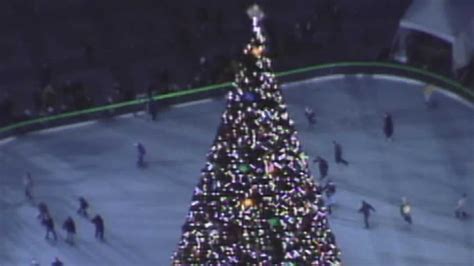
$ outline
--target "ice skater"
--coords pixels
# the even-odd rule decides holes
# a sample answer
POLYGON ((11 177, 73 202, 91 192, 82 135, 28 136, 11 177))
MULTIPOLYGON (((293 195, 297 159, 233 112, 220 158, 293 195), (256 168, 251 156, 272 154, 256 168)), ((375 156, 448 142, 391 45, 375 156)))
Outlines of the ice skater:
POLYGON ((57 256, 53 262, 52 262, 51 266, 62 266, 64 265, 62 261, 61 261, 57 256))
POLYGON ((329 215, 330 214, 332 213, 332 208, 335 203, 333 196, 335 195, 336 191, 336 184, 332 181, 330 179, 324 187, 323 190, 325 192, 327 200, 327 206, 329 215))
POLYGON ((337 164, 341 164, 341 163, 345 165, 346 166, 348 166, 349 163, 344 159, 343 160, 342 153, 343 155, 342 147, 338 142, 334 141, 333 142, 335 154, 335 161, 337 164))
POLYGON ((24 185, 24 190, 26 198, 30 201, 33 201, 32 188, 33 190, 33 181, 30 172, 27 172, 24 177, 23 181, 24 185))
POLYGON ((152 121, 156 121, 157 117, 158 110, 156 101, 151 97, 150 97, 148 101, 148 109, 150 116, 152 120, 152 121))
POLYGON ((78 214, 86 218, 88 217, 87 208, 88 210, 89 205, 85 198, 81 196, 81 197, 78 198, 79 202, 79 209, 77 211, 78 214))
POLYGON ((45 202, 40 202, 37 207, 39 212, 39 215, 38 213, 37 218, 41 221, 42 221, 49 216, 50 216, 48 207, 45 202))
POLYGON ((425 106, 429 109, 431 108, 435 108, 436 107, 436 103, 432 98, 433 93, 435 90, 435 86, 431 84, 428 84, 423 90, 425 106))
POLYGON ((468 213, 466 212, 465 207, 467 199, 467 195, 465 192, 459 200, 458 201, 455 210, 455 217, 461 220, 463 220, 469 217, 468 213))
POLYGON ((104 222, 101 216, 100 215, 96 215, 91 221, 95 226, 95 238, 100 239, 98 240, 104 241, 104 222))
POLYGON ((319 156, 317 156, 316 159, 313 160, 314 163, 318 163, 318 166, 320 175, 320 179, 324 179, 328 174, 328 172, 329 166, 327 161, 323 158, 319 156))
POLYGON ((391 141, 393 140, 392 138, 394 130, 393 120, 391 114, 387 112, 386 112, 384 116, 384 125, 383 130, 387 141, 391 141))
POLYGON ((65 221, 62 228, 66 231, 66 238, 65 240, 68 244, 73 245, 74 245, 74 236, 76 233, 76 227, 74 222, 72 218, 69 216, 65 221))
POLYGON ((363 214, 364 218, 364 224, 366 229, 368 229, 370 228, 369 219, 371 212, 375 212, 375 208, 370 204, 363 200, 360 209, 357 211, 363 214))
POLYGON ((137 142, 135 145, 137 148, 137 167, 142 168, 143 168, 147 165, 146 164, 144 160, 144 157, 146 153, 146 149, 145 148, 141 142, 137 142))
POLYGON ((308 127, 313 127, 316 123, 316 115, 313 109, 307 106, 306 108, 305 106, 305 116, 308 122, 308 127))
POLYGON ((54 226, 54 222, 51 216, 49 215, 48 215, 42 219, 42 223, 45 227, 46 229, 46 233, 45 238, 46 240, 50 239, 50 235, 52 235, 52 240, 56 241, 57 239, 57 235, 54 226))
POLYGON ((402 202, 400 206, 400 212, 402 217, 408 224, 412 224, 411 209, 412 209, 410 204, 406 198, 407 197, 402 197, 402 202))

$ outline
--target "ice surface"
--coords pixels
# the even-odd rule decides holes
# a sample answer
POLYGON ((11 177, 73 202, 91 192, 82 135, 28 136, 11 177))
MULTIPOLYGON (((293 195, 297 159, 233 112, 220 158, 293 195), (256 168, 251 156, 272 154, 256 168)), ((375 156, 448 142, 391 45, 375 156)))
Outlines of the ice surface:
MULTIPOLYGON (((119 118, 55 132, 30 134, 0 145, 0 266, 28 265, 33 257, 44 265, 49 265, 56 255, 67 265, 167 265, 180 236, 180 229, 188 210, 192 192, 197 182, 224 108, 224 99, 210 102, 170 109, 160 114, 158 122, 153 123, 142 118, 119 118), (26 170, 31 172, 35 183, 33 192, 37 200, 48 204, 61 240, 54 245, 44 240, 44 229, 36 218, 37 210, 23 198, 22 176, 26 170), (93 225, 76 214, 78 196, 84 196, 90 202, 92 213, 100 213, 104 219, 106 243, 97 242, 93 236, 93 225), (59 228, 69 214, 73 217, 78 228, 77 245, 71 248, 62 240, 66 234, 59 228), (140 170, 135 167, 136 151, 133 145, 137 140, 143 142, 147 149, 148 169, 140 170)), ((329 174, 339 186, 336 195, 337 205, 330 220, 346 265, 474 265, 474 220, 461 222, 453 217, 453 210, 457 200, 464 191, 469 194, 468 209, 474 214, 474 110, 436 92, 434 96, 439 108, 430 110, 424 106, 421 86, 416 84, 365 77, 348 76, 343 79, 297 83, 288 86, 284 91, 291 115, 299 130, 304 150, 312 156, 321 155, 330 163, 329 174), (363 229, 362 216, 357 212, 361 199, 369 202, 378 210, 371 218, 373 229, 363 229), (392 112, 395 126, 394 142, 386 142, 381 131, 384 111, 392 112), (401 196, 406 196, 412 204, 414 224, 410 227, 400 218, 398 207, 401 196), (339 140, 351 165, 338 167, 334 163, 331 140, 339 140), (304 116, 304 105, 310 105, 316 111, 318 123, 312 130, 308 128, 304 116)))

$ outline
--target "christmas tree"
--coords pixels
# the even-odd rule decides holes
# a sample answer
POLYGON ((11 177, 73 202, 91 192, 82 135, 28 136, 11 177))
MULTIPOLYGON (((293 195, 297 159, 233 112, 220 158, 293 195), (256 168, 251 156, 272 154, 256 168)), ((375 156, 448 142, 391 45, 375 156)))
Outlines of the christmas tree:
POLYGON ((235 78, 234 89, 229 92, 225 111, 214 142, 207 156, 207 161, 200 180, 194 191, 191 206, 182 230, 182 236, 176 252, 172 256, 172 265, 340 265, 340 252, 335 244, 335 238, 328 225, 327 212, 322 199, 321 191, 308 170, 307 157, 302 150, 293 122, 290 118, 279 86, 272 71, 271 62, 266 55, 267 50, 265 37, 261 27, 262 13, 258 6, 253 6, 247 11, 253 22, 253 36, 244 50, 240 68, 235 78))

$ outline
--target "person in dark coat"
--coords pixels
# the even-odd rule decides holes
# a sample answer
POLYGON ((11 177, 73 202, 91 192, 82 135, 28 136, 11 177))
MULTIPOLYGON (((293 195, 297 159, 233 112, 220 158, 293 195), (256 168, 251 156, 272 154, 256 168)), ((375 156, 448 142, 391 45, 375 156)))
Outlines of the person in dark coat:
POLYGON ((152 98, 150 98, 148 102, 148 107, 149 111, 152 121, 156 121, 158 111, 157 106, 157 105, 156 101, 152 98))
POLYGON ((339 164, 341 163, 347 166, 349 164, 344 158, 343 160, 342 154, 343 154, 342 150, 342 146, 338 143, 335 141, 333 141, 335 154, 335 160, 337 164, 339 164))
POLYGON ((78 214, 87 218, 88 216, 87 209, 89 206, 88 202, 86 201, 84 197, 83 198, 82 196, 78 198, 79 202, 79 209, 77 211, 78 214))
POLYGON ((38 204, 38 208, 39 214, 38 213, 37 218, 41 221, 42 221, 47 217, 49 216, 49 211, 48 207, 45 202, 41 202, 38 204))
POLYGON ((46 228, 46 232, 45 239, 50 239, 50 233, 52 236, 54 241, 58 240, 57 239, 57 235, 54 228, 54 222, 51 216, 49 215, 45 215, 47 216, 43 218, 42 223, 46 228))
POLYGON ((375 208, 370 204, 365 201, 362 201, 362 204, 358 212, 362 213, 364 217, 364 220, 365 228, 369 229, 368 228, 370 227, 369 220, 370 214, 371 212, 375 212, 375 208))
POLYGON ((76 229, 75 224, 72 218, 69 216, 65 221, 63 224, 63 228, 66 232, 66 242, 72 245, 74 244, 74 240, 73 238, 76 233, 76 229))
POLYGON ((137 147, 137 154, 138 158, 137 161, 137 165, 140 169, 141 168, 145 167, 144 157, 146 153, 146 149, 145 148, 141 142, 139 142, 134 145, 137 147))
POLYGON ((314 111, 309 107, 305 107, 305 116, 308 122, 308 127, 311 127, 315 125, 316 123, 316 115, 314 111))
POLYGON ((25 189, 24 191, 25 193, 26 198, 30 201, 34 200, 33 199, 32 193, 33 185, 33 181, 30 173, 28 171, 25 176, 23 181, 25 189))
POLYGON ((410 204, 405 197, 402 197, 402 203, 400 206, 400 212, 402 217, 408 224, 412 224, 411 210, 411 206, 410 204))
POLYGON ((57 256, 53 262, 52 262, 51 266, 62 266, 64 265, 62 261, 61 262, 57 256))
POLYGON ((100 240, 103 241, 104 239, 104 223, 102 218, 100 215, 96 215, 91 221, 95 226, 95 237, 100 240))
POLYGON ((387 111, 384 116, 384 128, 383 128, 386 139, 386 140, 391 141, 392 141, 392 137, 394 130, 393 120, 391 114, 390 115, 387 111))
POLYGON ((327 176, 329 167, 328 164, 328 162, 326 160, 319 156, 317 156, 317 158, 312 162, 318 163, 320 176, 320 179, 323 179, 327 176))

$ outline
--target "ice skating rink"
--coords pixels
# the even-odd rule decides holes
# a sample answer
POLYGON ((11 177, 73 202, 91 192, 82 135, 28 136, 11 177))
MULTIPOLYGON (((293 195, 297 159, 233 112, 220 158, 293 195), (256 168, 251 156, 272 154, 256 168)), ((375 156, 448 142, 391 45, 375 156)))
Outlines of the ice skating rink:
MULTIPOLYGON (((142 117, 119 118, 56 130, 34 133, 0 144, 0 266, 28 265, 33 257, 43 265, 49 265, 57 255, 67 266, 118 265, 169 265, 171 255, 177 243, 194 187, 197 182, 225 106, 223 99, 176 106, 161 113, 157 122, 150 122, 142 117), (31 172, 35 183, 33 193, 37 200, 48 204, 61 239, 55 244, 44 241, 45 230, 36 218, 37 209, 26 201, 23 192, 22 177, 26 170, 31 172), (76 214, 78 195, 88 199, 93 214, 100 213, 104 219, 106 244, 95 241, 93 224, 76 214), (70 247, 63 240, 66 234, 60 227, 69 214, 74 218, 78 231, 76 247, 70 247), (135 167, 136 151, 133 143, 141 140, 147 148, 149 167, 143 171, 135 167)), ((320 155, 329 161, 329 175, 338 185, 335 205, 330 221, 343 255, 343 264, 356 266, 427 265, 474 266, 474 220, 460 221, 454 218, 454 206, 463 192, 468 194, 468 210, 474 214, 474 109, 450 97, 436 92, 434 98, 438 104, 437 109, 428 110, 423 103, 422 84, 367 76, 337 76, 331 78, 295 83, 285 86, 284 92, 291 116, 295 120, 304 149, 312 157, 320 155), (363 199, 376 207, 376 213, 371 218, 373 229, 364 230, 362 216, 357 211, 363 199), (398 213, 401 196, 406 196, 412 204, 414 225, 408 227, 398 213), (382 131, 384 111, 392 113, 395 126, 394 142, 385 142, 382 131), (335 166, 331 140, 338 140, 343 146, 345 157, 350 163, 349 167, 335 166), (309 130, 304 117, 304 105, 312 106, 317 114, 317 125, 309 130)), ((316 164, 310 167, 316 172, 316 164)))

